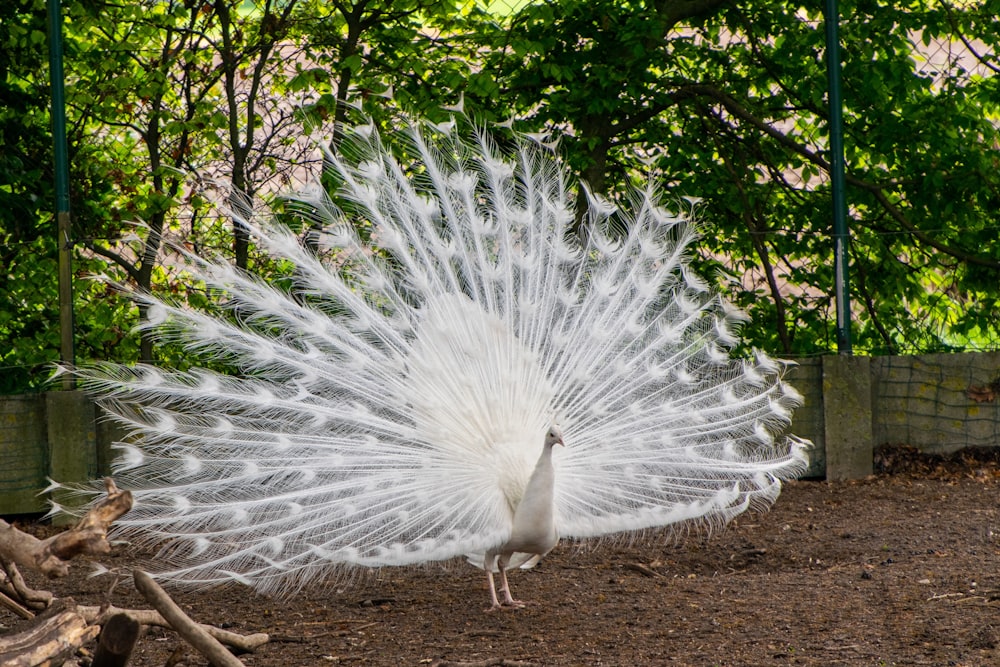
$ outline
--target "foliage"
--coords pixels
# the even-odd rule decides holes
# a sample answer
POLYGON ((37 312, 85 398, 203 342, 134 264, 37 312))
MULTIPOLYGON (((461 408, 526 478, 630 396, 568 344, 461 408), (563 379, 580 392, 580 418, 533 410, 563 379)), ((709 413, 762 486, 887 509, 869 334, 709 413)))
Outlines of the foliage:
MULTIPOLYGON (((749 344, 787 355, 818 354, 834 349, 824 22, 815 9, 793 3, 708 0, 558 0, 520 4, 515 11, 490 13, 483 3, 430 0, 323 2, 316 0, 224 0, 209 5, 172 0, 107 5, 77 0, 64 3, 72 168, 72 206, 78 273, 108 273, 141 289, 163 290, 168 281, 158 262, 167 238, 203 253, 225 253, 246 270, 275 271, 220 210, 246 214, 246 201, 234 192, 268 197, 312 176, 317 137, 337 143, 336 129, 360 109, 385 125, 396 124, 400 107, 440 122, 462 106, 481 123, 513 121, 520 130, 548 132, 570 165, 597 192, 622 192, 651 178, 667 188, 672 206, 689 206, 684 196, 706 200, 697 209, 704 231, 700 269, 754 316, 745 332, 749 344)), ((841 0, 846 136, 851 234, 851 290, 857 351, 908 352, 996 346, 1000 338, 1000 243, 995 234, 1000 188, 996 149, 1000 144, 999 0, 957 4, 841 0)), ((20 0, 0 8, 0 258, 10 271, 1 277, 0 330, 5 370, 0 391, 38 385, 39 365, 55 359, 55 284, 44 8, 42 0, 20 0)), ((77 283, 77 337, 80 358, 154 359, 152 345, 123 334, 138 317, 96 282, 77 283)), ((169 363, 181 360, 181 351, 160 350, 156 356, 169 363)), ((180 300, 200 298, 197 284, 176 294, 180 300)))
MULTIPOLYGON (((294 57, 296 13, 307 4, 293 0, 281 3, 229 0, 208 5, 172 1, 123 5, 101 15, 78 44, 77 78, 69 96, 82 122, 98 130, 89 143, 106 158, 106 174, 121 196, 107 208, 124 212, 86 246, 90 252, 110 260, 124 278, 141 290, 159 290, 156 278, 162 243, 169 238, 202 250, 227 245, 209 196, 221 178, 231 183, 213 194, 239 216, 249 215, 244 204, 272 182, 288 183, 300 163, 299 128, 290 122, 294 111, 278 97, 287 72, 282 63, 294 57), (135 233, 136 242, 118 243, 123 229, 135 233), (142 222, 138 228, 123 227, 129 220, 142 222)), ((241 225, 233 224, 231 245, 239 266, 249 265, 248 235, 241 225)), ((142 338, 140 357, 148 361, 155 358, 151 340, 142 338)))
MULTIPOLYGON (((35 389, 45 384, 49 365, 59 360, 57 252, 53 210, 55 198, 52 171, 52 140, 49 122, 48 56, 44 0, 25 0, 19 3, 5 3, 0 10, 0 201, 0 263, 6 270, 0 276, 0 392, 7 393, 35 389)), ((129 328, 127 310, 119 301, 100 297, 104 288, 83 279, 90 273, 103 271, 103 264, 78 258, 76 269, 75 301, 77 314, 76 348, 89 358, 129 353, 129 343, 122 343, 129 328)), ((90 235, 94 221, 105 217, 102 200, 109 190, 79 139, 79 128, 70 127, 77 135, 70 143, 73 223, 75 236, 90 235)), ((68 13, 86 12, 84 3, 68 2, 63 5, 68 13)))
MULTIPOLYGON (((596 191, 618 190, 623 182, 650 177, 673 185, 673 194, 701 197, 708 265, 722 263, 736 282, 735 300, 753 311, 755 321, 747 331, 750 343, 787 354, 812 354, 833 350, 833 287, 828 178, 825 40, 823 16, 792 3, 689 3, 562 0, 525 6, 490 57, 488 69, 504 79, 504 94, 528 121, 572 136, 562 143, 572 163, 596 191)), ((996 287, 1000 273, 1000 252, 995 233, 1000 177, 994 150, 998 142, 997 54, 1000 37, 996 1, 955 8, 936 3, 891 4, 847 1, 841 3, 849 179, 856 348, 873 352, 927 351, 955 344, 995 346, 999 340, 996 287), (920 69, 920 59, 967 40, 979 45, 981 59, 942 68, 935 78, 920 69), (986 74, 968 75, 973 65, 986 74)))
POLYGON ((41 249, 41 257, 52 256, 38 245, 38 219, 46 201, 54 200, 46 166, 50 163, 45 91, 32 80, 19 75, 19 71, 37 71, 44 54, 44 13, 22 14, 16 4, 8 3, 0 7, 0 146, 5 147, 0 152, 0 264, 9 270, 0 273, 0 294, 4 295, 0 305, 0 391, 9 391, 26 386, 31 367, 43 360, 47 350, 58 349, 58 341, 53 349, 43 339, 44 318, 37 311, 44 308, 44 303, 28 297, 48 283, 43 261, 34 260, 21 267, 19 260, 21 256, 31 257, 41 249))

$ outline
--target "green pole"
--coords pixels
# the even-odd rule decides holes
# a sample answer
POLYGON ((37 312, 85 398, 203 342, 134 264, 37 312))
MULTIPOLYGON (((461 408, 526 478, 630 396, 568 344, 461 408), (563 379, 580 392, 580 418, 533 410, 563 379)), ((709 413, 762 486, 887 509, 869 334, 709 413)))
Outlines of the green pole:
MULTIPOLYGON (((70 211, 68 153, 66 132, 64 78, 62 55, 62 26, 60 0, 47 0, 48 13, 52 128, 54 147, 54 174, 56 194, 56 204, 60 329, 60 357, 63 364, 75 364, 72 268, 72 233, 70 211)), ((63 374, 63 389, 70 390, 75 387, 71 374, 63 374)))
POLYGON ((841 60, 839 38, 839 12, 837 0, 826 0, 825 11, 828 81, 830 168, 832 200, 835 278, 836 333, 838 354, 852 355, 851 334, 851 319, 848 272, 849 262, 849 233, 846 220, 845 168, 841 84, 841 60))

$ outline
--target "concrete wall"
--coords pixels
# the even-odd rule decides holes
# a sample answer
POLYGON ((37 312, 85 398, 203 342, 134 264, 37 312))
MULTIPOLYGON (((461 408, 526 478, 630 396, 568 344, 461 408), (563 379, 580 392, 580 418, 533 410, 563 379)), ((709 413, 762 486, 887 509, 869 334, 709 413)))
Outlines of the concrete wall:
POLYGON ((46 477, 49 471, 46 410, 44 395, 30 396, 12 396, 0 398, 0 514, 16 514, 43 511, 43 499, 37 496, 38 492, 46 486, 46 477))
POLYGON ((934 453, 948 453, 964 447, 1000 445, 1000 352, 940 354, 911 357, 881 357, 872 359, 872 373, 879 401, 873 416, 874 439, 877 443, 906 444, 934 453), (986 400, 993 391, 999 394, 991 400, 986 400))
POLYGON ((872 473, 873 449, 884 444, 905 444, 930 453, 948 453, 967 447, 1000 445, 1000 352, 867 357, 829 356, 801 361, 785 377, 804 397, 805 403, 793 416, 792 432, 815 443, 809 476, 824 476, 829 479, 857 479, 872 473))
MULTIPOLYGON (((795 411, 791 432, 814 442, 807 476, 834 479, 859 479, 872 473, 873 449, 882 444, 907 444, 929 452, 944 453, 971 446, 995 446, 1000 444, 1000 352, 870 358, 831 356, 802 360, 790 369, 785 379, 804 395, 804 405, 795 411)), ((119 437, 109 423, 97 418, 93 404, 80 392, 58 392, 42 395, 0 397, 0 515, 47 511, 46 499, 38 495, 51 477, 60 481, 82 481, 108 474, 111 443, 119 437)))
POLYGON ((795 366, 788 369, 785 378, 804 398, 803 404, 794 411, 791 432, 812 442, 813 446, 810 452, 810 466, 803 476, 808 477, 824 477, 826 472, 826 444, 824 427, 823 376, 823 367, 821 358, 800 360, 795 366))
MULTIPOLYGON (((111 438, 97 421, 95 405, 81 392, 51 392, 46 394, 0 397, 0 515, 35 513, 48 511, 47 498, 39 494, 51 479, 62 481, 83 481, 98 478, 107 468, 107 453, 111 438), (106 437, 99 447, 99 432, 106 437), (99 456, 99 448, 105 452, 99 456)), ((55 497, 55 502, 72 503, 72 499, 55 497)))

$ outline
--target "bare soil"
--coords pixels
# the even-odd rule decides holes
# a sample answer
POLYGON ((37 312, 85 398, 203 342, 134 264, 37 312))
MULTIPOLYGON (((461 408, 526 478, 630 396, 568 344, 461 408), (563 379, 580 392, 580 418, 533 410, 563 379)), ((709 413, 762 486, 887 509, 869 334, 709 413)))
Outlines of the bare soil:
MULTIPOLYGON (((1000 467, 996 450, 967 451, 947 458, 923 456, 903 447, 883 450, 877 460, 879 474, 861 482, 796 481, 787 485, 772 511, 743 517, 712 536, 693 534, 679 540, 650 537, 627 544, 562 544, 534 570, 512 573, 514 595, 537 604, 488 614, 485 578, 480 571, 459 563, 411 569, 388 568, 339 588, 306 591, 289 600, 274 600, 236 587, 205 593, 175 592, 175 598, 194 619, 243 633, 268 632, 273 641, 241 659, 249 667, 333 665, 512 664, 568 665, 1000 665, 1000 467)), ((79 563, 68 579, 35 583, 80 603, 147 608, 125 578, 113 587, 109 576, 89 577, 89 567, 79 563)), ((187 665, 206 665, 170 631, 150 629, 139 643, 132 665, 162 667, 175 649, 188 650, 187 665)), ((105 564, 123 571, 148 564, 149 554, 135 553, 124 545, 105 564)), ((0 624, 17 630, 24 623, 0 610, 0 624)))

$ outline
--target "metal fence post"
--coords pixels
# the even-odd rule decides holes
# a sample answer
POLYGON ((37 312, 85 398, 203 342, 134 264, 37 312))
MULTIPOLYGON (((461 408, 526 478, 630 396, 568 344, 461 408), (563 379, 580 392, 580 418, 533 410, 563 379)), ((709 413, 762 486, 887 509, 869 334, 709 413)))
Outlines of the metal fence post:
POLYGON ((849 234, 846 221, 846 205, 841 82, 841 61, 839 39, 839 12, 837 0, 826 0, 825 11, 828 81, 830 171, 832 196, 836 311, 836 333, 838 352, 847 355, 852 354, 850 301, 848 273, 849 259, 849 234))

